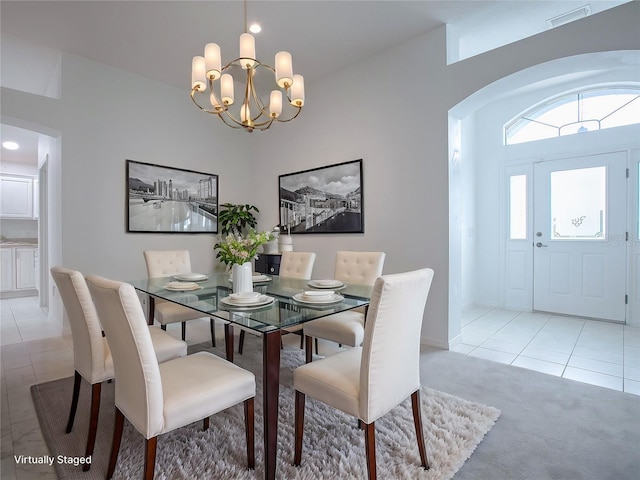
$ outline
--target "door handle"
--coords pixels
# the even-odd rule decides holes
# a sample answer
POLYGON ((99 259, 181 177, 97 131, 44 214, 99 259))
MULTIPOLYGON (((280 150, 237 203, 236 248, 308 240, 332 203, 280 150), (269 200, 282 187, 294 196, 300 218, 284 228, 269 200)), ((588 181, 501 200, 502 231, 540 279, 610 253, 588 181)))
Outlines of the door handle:
POLYGON ((546 245, 540 242, 538 242, 534 245, 539 248, 544 247, 548 247, 548 245, 546 245))

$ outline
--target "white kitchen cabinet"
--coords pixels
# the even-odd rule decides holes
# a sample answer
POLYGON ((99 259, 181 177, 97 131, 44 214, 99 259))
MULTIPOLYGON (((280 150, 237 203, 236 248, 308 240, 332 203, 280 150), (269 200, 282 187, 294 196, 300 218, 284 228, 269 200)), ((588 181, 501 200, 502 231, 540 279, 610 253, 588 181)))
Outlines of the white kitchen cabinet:
POLYGON ((37 245, 22 245, 20 246, 0 248, 0 289, 3 298, 8 298, 14 296, 32 295, 36 290, 38 282, 37 279, 37 245))
POLYGON ((16 287, 15 285, 16 290, 31 289, 36 289, 36 260, 35 255, 36 249, 32 247, 15 247, 15 261, 16 269, 15 273, 16 287))
POLYGON ((0 291, 10 291, 14 289, 14 248, 2 248, 0 251, 0 291))
POLYGON ((34 203, 33 184, 33 178, 29 177, 2 175, 0 178, 0 216, 6 218, 25 218, 30 219, 34 218, 34 212, 33 207, 34 203))

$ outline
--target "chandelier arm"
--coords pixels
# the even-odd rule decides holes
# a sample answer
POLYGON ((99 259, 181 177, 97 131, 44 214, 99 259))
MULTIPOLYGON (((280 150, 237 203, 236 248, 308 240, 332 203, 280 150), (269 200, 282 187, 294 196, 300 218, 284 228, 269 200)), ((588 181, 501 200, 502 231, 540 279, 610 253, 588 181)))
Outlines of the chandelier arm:
POLYGON ((281 119, 280 117, 273 119, 279 122, 284 123, 289 122, 296 118, 300 113, 302 109, 302 107, 293 106, 296 108, 297 108, 297 112, 291 117, 287 119, 281 119))

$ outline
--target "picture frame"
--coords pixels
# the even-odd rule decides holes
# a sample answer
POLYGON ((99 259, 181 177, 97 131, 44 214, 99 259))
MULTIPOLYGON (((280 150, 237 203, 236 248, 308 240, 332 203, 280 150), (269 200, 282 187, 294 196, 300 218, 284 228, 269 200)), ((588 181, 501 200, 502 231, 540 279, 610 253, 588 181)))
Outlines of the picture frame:
POLYGON ((364 233, 363 172, 363 160, 360 159, 287 174, 279 175, 279 211, 280 227, 284 232, 292 234, 327 233, 364 233))
POLYGON ((155 164, 145 163, 126 159, 126 231, 130 233, 163 233, 218 234, 218 175, 209 173, 155 164))

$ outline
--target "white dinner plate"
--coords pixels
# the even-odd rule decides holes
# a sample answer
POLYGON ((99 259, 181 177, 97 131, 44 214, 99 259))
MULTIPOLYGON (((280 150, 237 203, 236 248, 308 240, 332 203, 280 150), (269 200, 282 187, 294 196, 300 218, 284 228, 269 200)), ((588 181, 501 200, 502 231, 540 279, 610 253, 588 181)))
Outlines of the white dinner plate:
POLYGON ((336 280, 309 280, 308 285, 314 288, 325 289, 331 289, 340 288, 344 286, 343 282, 336 280))
MULTIPOLYGON (((266 275, 256 275, 252 276, 252 282, 255 283, 264 283, 268 282, 272 280, 272 277, 270 277, 266 275)), ((229 282, 233 282, 233 281, 232 277, 229 277, 229 282)))
POLYGON ((208 276, 203 274, 195 273, 186 273, 184 274, 175 275, 174 277, 175 279, 183 281, 192 282, 202 281, 208 279, 208 276))
POLYGON ((163 287, 167 290, 176 291, 189 291, 201 289, 202 287, 197 284, 193 282, 170 282, 163 287))
POLYGON ((253 308, 265 306, 271 304, 276 300, 274 298, 266 295, 263 295, 258 298, 258 301, 251 303, 244 302, 240 303, 236 302, 232 297, 228 296, 221 299, 222 303, 228 306, 236 308, 253 308))
POLYGON ((334 294, 326 298, 322 297, 313 298, 307 297, 302 293, 298 293, 293 296, 293 299, 301 303, 310 304, 326 304, 337 303, 343 301, 344 297, 338 294, 334 294))

